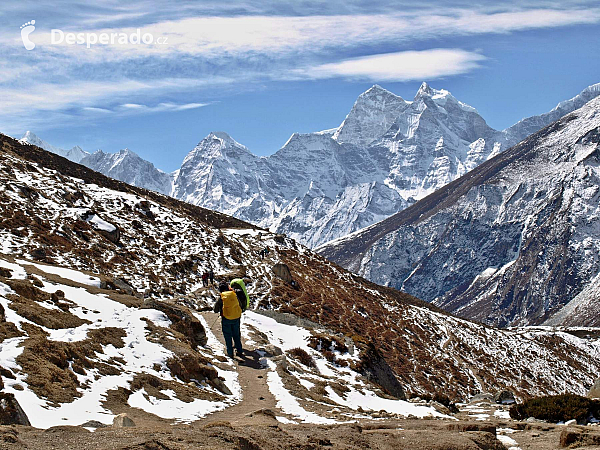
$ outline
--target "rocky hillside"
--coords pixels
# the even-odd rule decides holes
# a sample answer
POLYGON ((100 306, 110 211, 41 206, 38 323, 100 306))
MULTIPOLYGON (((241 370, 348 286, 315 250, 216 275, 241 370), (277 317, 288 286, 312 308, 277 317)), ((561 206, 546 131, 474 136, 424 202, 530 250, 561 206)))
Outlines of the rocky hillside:
POLYGON ((500 326, 548 323, 578 325, 598 325, 597 302, 597 282, 600 266, 597 256, 600 245, 598 234, 599 185, 600 99, 596 98, 578 110, 547 127, 404 211, 364 230, 323 247, 322 254, 375 282, 399 288, 461 316, 500 326))
POLYGON ((441 393, 462 400, 476 393, 507 388, 520 397, 565 391, 586 393, 600 369, 600 355, 595 338, 580 329, 576 338, 569 330, 498 330, 451 316, 407 294, 377 286, 333 264, 287 237, 264 231, 233 218, 121 183, 33 146, 0 135, 1 218, 0 225, 0 335, 2 395, 17 400, 33 425, 79 424, 87 419, 107 423, 124 411, 138 420, 194 421, 218 410, 226 411, 243 402, 240 365, 223 358, 224 350, 212 330, 216 319, 205 315, 216 297, 213 288, 201 286, 200 274, 211 267, 220 280, 240 276, 247 280, 254 310, 244 316, 243 335, 255 358, 249 362, 265 369, 266 391, 273 397, 278 421, 330 423, 376 416, 381 409, 394 416, 436 416, 441 412, 400 400, 410 394, 441 393), (271 250, 265 258, 258 253, 267 246, 271 250))
MULTIPOLYGON (((548 113, 528 118, 503 131, 491 129, 474 108, 458 100, 445 90, 436 90, 424 82, 412 100, 406 100, 376 85, 359 96, 350 112, 338 128, 315 133, 293 134, 281 149, 272 156, 260 158, 224 132, 210 133, 186 156, 180 169, 168 175, 129 151, 113 154, 98 152, 76 161, 121 181, 171 195, 185 201, 229 214, 277 233, 283 233, 312 248, 389 217, 465 173, 600 94, 600 84, 591 86, 572 99, 562 102, 548 113)), ((27 133, 22 140, 52 150, 52 146, 27 133)))

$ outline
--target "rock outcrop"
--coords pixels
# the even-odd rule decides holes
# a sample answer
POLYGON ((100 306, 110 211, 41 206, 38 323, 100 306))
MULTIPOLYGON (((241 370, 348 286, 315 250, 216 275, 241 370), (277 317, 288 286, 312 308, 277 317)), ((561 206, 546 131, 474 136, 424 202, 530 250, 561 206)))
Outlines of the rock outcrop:
POLYGON ((30 426, 30 422, 26 414, 21 407, 13 394, 0 392, 0 425, 14 425, 12 424, 30 426))

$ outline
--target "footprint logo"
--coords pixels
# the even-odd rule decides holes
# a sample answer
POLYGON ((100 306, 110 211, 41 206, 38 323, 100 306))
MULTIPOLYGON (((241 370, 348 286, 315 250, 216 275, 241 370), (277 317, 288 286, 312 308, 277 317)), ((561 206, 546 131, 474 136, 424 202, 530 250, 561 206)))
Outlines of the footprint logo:
POLYGON ((35 43, 30 40, 29 36, 35 29, 35 20, 31 20, 31 21, 26 23, 21 26, 21 35, 24 47, 28 50, 31 50, 35 48, 35 43))

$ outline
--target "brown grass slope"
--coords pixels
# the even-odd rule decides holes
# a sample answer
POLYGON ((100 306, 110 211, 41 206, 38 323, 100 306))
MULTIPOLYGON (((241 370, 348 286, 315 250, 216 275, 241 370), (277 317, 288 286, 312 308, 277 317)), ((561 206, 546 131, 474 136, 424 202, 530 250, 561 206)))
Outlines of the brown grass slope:
POLYGON ((158 193, 124 183, 94 171, 82 165, 73 162, 65 158, 30 144, 24 144, 0 132, 0 151, 17 155, 25 160, 37 163, 46 168, 58 171, 63 175, 80 179, 87 183, 91 183, 125 193, 134 193, 140 195, 172 209, 182 210, 191 217, 198 219, 212 227, 219 228, 257 228, 257 227, 230 216, 171 198, 158 193))
POLYGON ((569 391, 582 393, 591 385, 600 369, 600 356, 591 343, 566 338, 558 332, 520 333, 497 330, 447 315, 411 296, 378 286, 352 274, 289 239, 266 232, 251 232, 253 227, 240 221, 115 181, 32 146, 26 146, 3 136, 0 157, 0 178, 6 189, 0 193, 0 239, 17 244, 10 250, 16 256, 34 257, 99 274, 110 285, 120 277, 138 289, 146 289, 146 296, 169 301, 183 301, 193 307, 202 307, 215 300, 210 290, 198 289, 199 274, 211 265, 220 277, 244 276, 249 281, 253 306, 263 309, 276 309, 312 320, 348 336, 371 350, 361 363, 365 373, 392 368, 408 393, 438 392, 462 398, 483 390, 510 389, 522 396, 569 391), (86 206, 120 228, 120 238, 116 241, 91 228, 89 223, 70 215, 70 211, 86 206), (271 269, 276 262, 288 264, 297 287, 274 276, 271 269), (266 244, 273 250, 267 258, 259 258, 258 253, 266 244), (91 183, 117 192, 99 191, 91 183), (232 235, 226 228, 243 228, 232 235), (72 177, 83 179, 85 184, 74 182, 72 177))

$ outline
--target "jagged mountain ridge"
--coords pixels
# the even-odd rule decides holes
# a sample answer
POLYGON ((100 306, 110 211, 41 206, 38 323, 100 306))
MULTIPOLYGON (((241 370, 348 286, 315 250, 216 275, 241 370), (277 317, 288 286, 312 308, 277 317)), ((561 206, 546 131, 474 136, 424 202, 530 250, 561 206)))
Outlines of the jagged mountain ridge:
POLYGON ((135 153, 128 149, 123 149, 116 153, 106 153, 100 150, 86 156, 79 161, 74 161, 110 177, 124 182, 131 185, 137 186, 167 195, 171 193, 173 174, 166 173, 158 169, 151 163, 141 158, 135 153))
POLYGON ((30 131, 27 131, 19 141, 23 143, 34 145, 83 165, 110 177, 134 186, 140 187, 167 195, 171 194, 173 179, 177 173, 168 174, 155 167, 152 163, 141 158, 134 152, 128 149, 123 149, 115 153, 106 153, 100 149, 93 153, 85 152, 78 145, 68 151, 55 147, 41 139, 30 131))
MULTIPOLYGON (((409 208, 379 223, 320 248, 323 255, 378 283, 397 287, 459 315, 500 326, 536 324, 544 322, 572 300, 581 305, 595 300, 594 289, 585 289, 600 273, 597 255, 600 244, 597 231, 599 174, 600 98, 595 98, 579 109, 533 135, 409 208)), ((597 312, 591 315, 589 307, 586 314, 568 319, 566 313, 561 316, 569 324, 598 325, 597 312)))
MULTIPOLYGON (((212 266, 219 277, 243 276, 248 279, 254 307, 259 310, 274 310, 310 320, 371 347, 375 355, 380 354, 395 373, 406 392, 423 393, 439 390, 463 398, 479 391, 508 387, 521 396, 568 391, 585 393, 600 368, 600 355, 593 341, 575 338, 561 331, 545 330, 509 331, 497 330, 450 316, 411 296, 370 283, 332 264, 317 254, 287 238, 254 228, 238 220, 160 195, 121 183, 37 148, 0 135, 0 174, 3 179, 0 239, 5 257, 40 260, 108 279, 120 278, 136 292, 144 292, 149 300, 182 302, 192 308, 205 307, 213 301, 210 292, 199 288, 201 272, 212 266), (276 263, 286 263, 297 286, 275 275, 271 268, 276 263), (270 257, 260 259, 257 252, 267 244, 271 249, 270 257)), ((139 303, 139 298, 117 297, 131 307, 139 303)), ((14 306, 9 295, 4 302, 7 311, 14 306)), ((42 333, 36 339, 47 339, 42 333)))
POLYGON ((309 246, 314 247, 377 222, 403 209, 561 116, 580 107, 586 101, 600 93, 600 84, 591 86, 572 99, 562 102, 551 112, 523 120, 502 132, 491 129, 473 108, 457 100, 447 91, 433 89, 424 82, 413 101, 407 101, 376 85, 360 95, 349 114, 338 128, 317 133, 293 134, 280 151, 267 158, 259 158, 224 132, 212 132, 188 154, 179 170, 171 174, 166 174, 145 161, 134 158, 121 158, 116 154, 95 154, 80 162, 85 165, 128 183, 158 191, 192 203, 230 214, 276 232, 285 233, 309 246))
POLYGON ((64 157, 74 162, 78 163, 87 156, 90 154, 84 151, 81 147, 75 146, 69 150, 65 150, 57 147, 55 147, 43 140, 30 131, 26 131, 20 140, 21 142, 26 143, 37 146, 46 150, 64 157))

